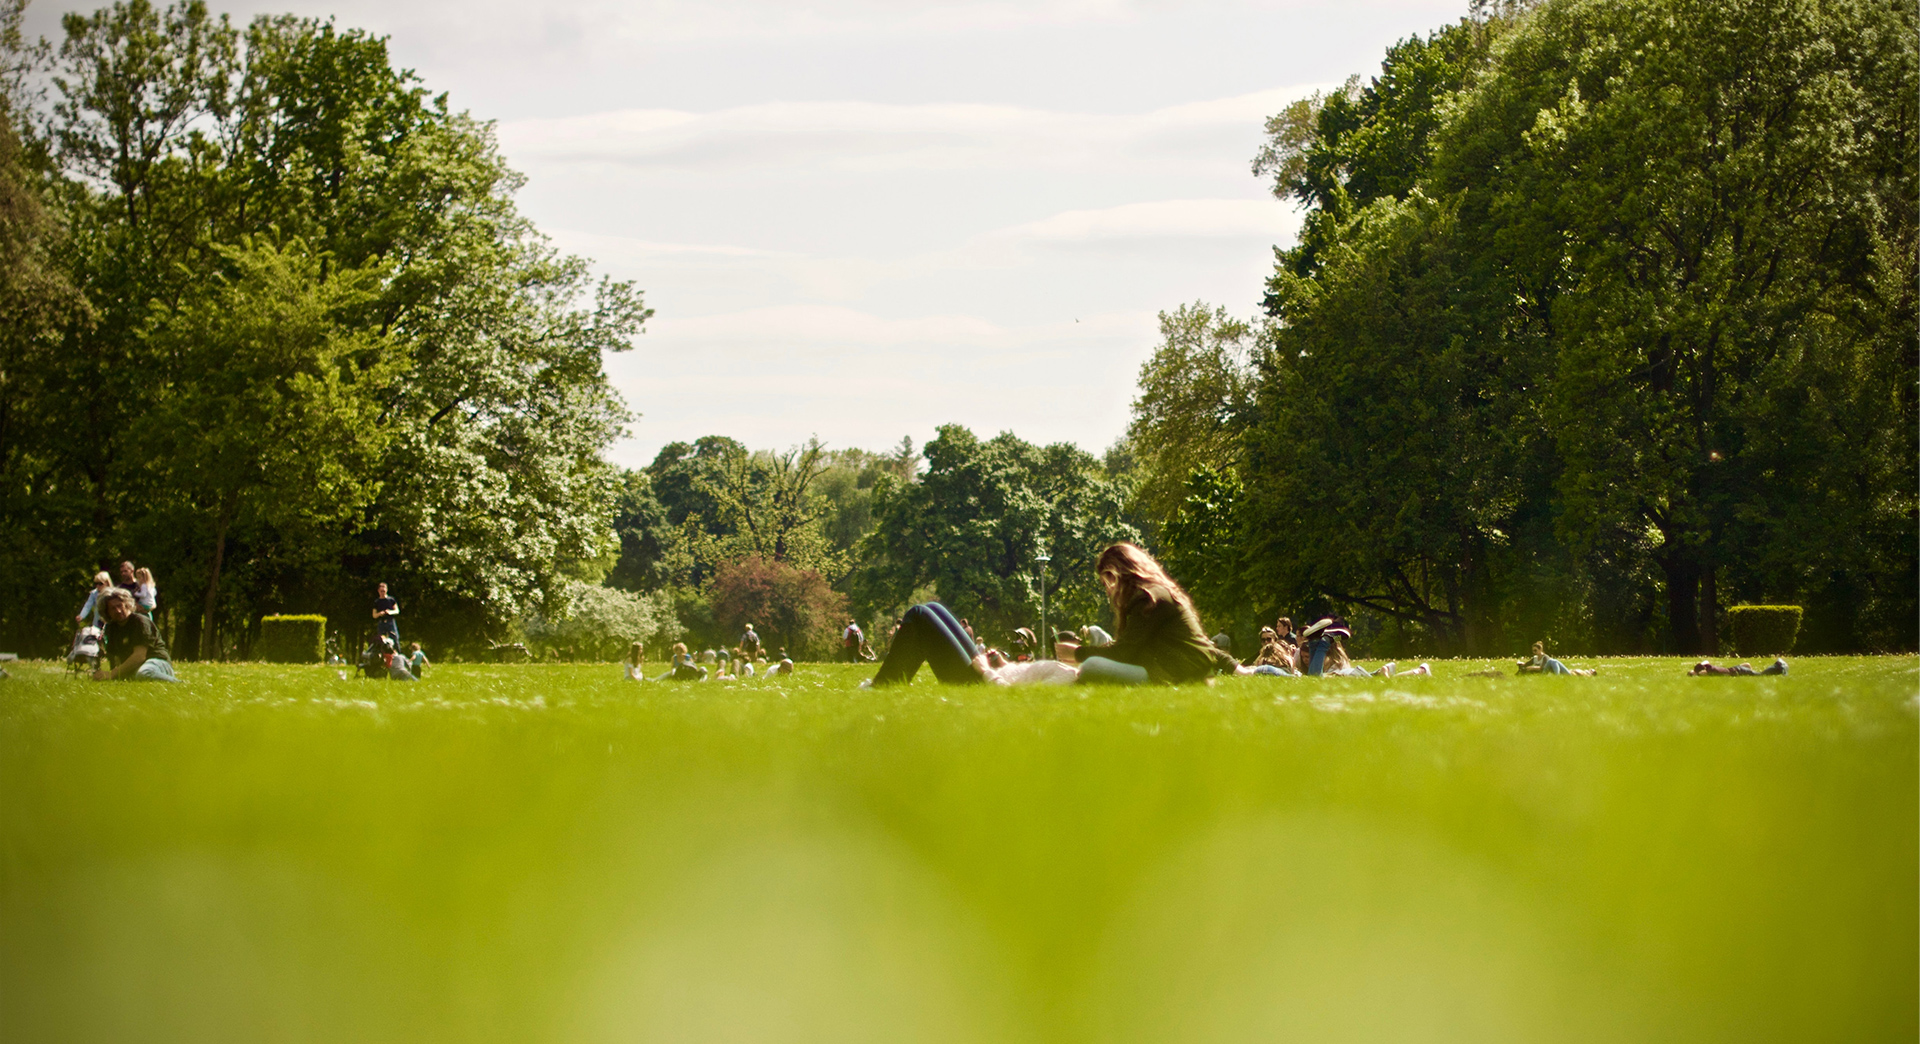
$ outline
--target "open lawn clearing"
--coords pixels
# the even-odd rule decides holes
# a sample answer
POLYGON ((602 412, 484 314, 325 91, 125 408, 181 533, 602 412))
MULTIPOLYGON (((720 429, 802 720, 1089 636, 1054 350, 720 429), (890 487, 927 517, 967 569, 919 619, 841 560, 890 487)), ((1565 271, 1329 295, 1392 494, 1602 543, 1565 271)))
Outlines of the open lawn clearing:
POLYGON ((948 688, 855 689, 866 669, 809 665, 783 683, 624 683, 616 665, 435 667, 420 685, 340 679, 333 668, 185 665, 186 686, 71 682, 51 664, 11 664, 0 693, 0 1037, 10 1041, 566 1041, 1913 1040, 1916 1030, 1920 659, 1801 658, 1787 678, 1686 678, 1684 659, 1605 660, 1597 678, 1460 678, 1481 663, 1437 663, 1435 679, 1243 679, 1177 689, 948 688))

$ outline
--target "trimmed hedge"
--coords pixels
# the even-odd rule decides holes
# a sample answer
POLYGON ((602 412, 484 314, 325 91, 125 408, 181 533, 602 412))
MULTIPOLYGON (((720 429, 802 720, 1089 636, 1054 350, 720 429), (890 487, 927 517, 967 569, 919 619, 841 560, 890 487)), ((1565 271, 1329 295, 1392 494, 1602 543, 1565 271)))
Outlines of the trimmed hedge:
POLYGON ((320 615, 278 615, 262 617, 260 636, 253 651, 258 659, 278 663, 323 663, 325 659, 325 634, 327 618, 320 615))
POLYGON ((1739 605, 1728 609, 1727 616, 1735 645, 1734 654, 1741 656, 1777 656, 1790 652, 1796 642, 1803 615, 1803 607, 1787 605, 1739 605))

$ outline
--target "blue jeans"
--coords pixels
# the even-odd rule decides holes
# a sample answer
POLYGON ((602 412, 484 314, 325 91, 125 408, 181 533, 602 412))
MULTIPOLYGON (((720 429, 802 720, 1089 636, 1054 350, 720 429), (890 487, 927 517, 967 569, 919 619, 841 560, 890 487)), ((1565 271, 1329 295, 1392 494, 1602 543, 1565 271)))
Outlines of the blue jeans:
POLYGON ((946 607, 934 601, 913 606, 908 610, 872 683, 875 687, 911 681, 923 663, 931 668, 939 681, 946 684, 973 684, 985 681, 971 664, 980 651, 960 623, 946 607))
POLYGON ((1133 686, 1146 684, 1149 680, 1148 671, 1143 667, 1099 656, 1090 656, 1081 663, 1077 684, 1105 684, 1133 686))
POLYGON ((1543 673, 1550 674, 1558 674, 1563 675, 1572 673, 1562 662, 1550 657, 1544 658, 1543 673))
POLYGON ((172 683, 179 681, 172 669, 170 661, 164 659, 150 658, 143 661, 131 677, 131 680, 152 681, 172 683))
POLYGON ((1290 677, 1294 676, 1291 672, 1270 664, 1262 664, 1252 668, 1252 672, 1255 674, 1290 677))

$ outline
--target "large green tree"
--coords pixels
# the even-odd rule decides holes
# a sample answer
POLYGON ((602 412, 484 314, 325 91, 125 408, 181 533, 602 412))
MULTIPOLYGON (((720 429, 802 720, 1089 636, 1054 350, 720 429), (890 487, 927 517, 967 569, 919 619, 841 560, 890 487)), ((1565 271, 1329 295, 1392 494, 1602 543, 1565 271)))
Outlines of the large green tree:
MULTIPOLYGON (((615 475, 600 456, 628 416, 601 371, 602 354, 624 349, 650 313, 630 285, 593 280, 584 261, 558 255, 513 207, 519 179, 497 152, 491 126, 455 110, 389 61, 384 39, 305 18, 258 18, 242 32, 195 2, 162 8, 135 0, 65 18, 42 126, 55 212, 67 228, 58 259, 93 306, 93 322, 69 322, 42 386, 63 409, 38 409, 17 424, 42 480, 6 503, 7 522, 84 512, 82 564, 123 552, 155 566, 165 588, 221 591, 213 618, 228 634, 205 645, 228 648, 260 609, 315 608, 358 622, 370 582, 384 578, 406 593, 412 626, 449 637, 502 625, 582 577, 596 579, 612 561, 615 475), (218 539, 219 519, 141 449, 152 433, 141 426, 157 398, 175 402, 209 386, 160 334, 212 287, 245 278, 234 248, 254 236, 303 245, 317 265, 311 285, 328 286, 344 272, 379 271, 378 282, 329 320, 377 349, 355 355, 358 374, 342 378, 378 433, 379 455, 361 473, 362 504, 345 515, 325 484, 289 487, 284 498, 314 498, 218 539), (312 521, 332 517, 324 540, 312 521), (225 549, 215 585, 215 548, 225 549)), ((205 614, 174 620, 181 648, 199 647, 205 614)), ((83 573, 70 564, 38 581, 48 590, 83 573)))
POLYGON ((1910 646, 1914 600, 1914 15, 1902 5, 1554 0, 1459 24, 1394 47, 1380 77, 1276 116, 1259 168, 1276 176, 1276 193, 1309 206, 1300 245, 1281 253, 1267 301, 1273 323, 1238 478, 1191 502, 1217 515, 1175 528, 1197 540, 1238 532, 1251 590, 1398 618, 1455 647, 1487 651, 1519 631, 1606 648, 1712 649, 1724 589, 1741 599, 1807 601, 1829 647, 1910 646))
POLYGON ((1097 458, 1069 444, 1035 446, 1007 433, 983 441, 962 426, 947 425, 923 448, 928 468, 916 481, 900 482, 888 477, 875 487, 873 531, 862 544, 862 564, 850 580, 857 608, 869 615, 899 609, 914 593, 928 589, 991 640, 1004 642, 1007 630, 1040 624, 1040 583, 1046 583, 1052 622, 1075 625, 1106 620, 1105 601, 1092 574, 1099 551, 1114 541, 1140 539, 1127 517, 1124 488, 1107 477, 1097 458), (1043 553, 1051 560, 1043 565, 1036 557, 1043 553))
POLYGON ((1822 578, 1836 572, 1871 578, 1861 611, 1912 617, 1914 239, 1916 30, 1913 8, 1903 3, 1782 0, 1734 4, 1649 0, 1625 3, 1560 0, 1531 14, 1445 129, 1434 181, 1439 191, 1459 193, 1486 249, 1522 270, 1555 272, 1550 285, 1524 288, 1528 307, 1549 311, 1556 357, 1549 422, 1566 464, 1560 484, 1566 536, 1579 548, 1637 545, 1660 567, 1673 646, 1683 651, 1714 650, 1722 581, 1755 596, 1819 596, 1822 578))

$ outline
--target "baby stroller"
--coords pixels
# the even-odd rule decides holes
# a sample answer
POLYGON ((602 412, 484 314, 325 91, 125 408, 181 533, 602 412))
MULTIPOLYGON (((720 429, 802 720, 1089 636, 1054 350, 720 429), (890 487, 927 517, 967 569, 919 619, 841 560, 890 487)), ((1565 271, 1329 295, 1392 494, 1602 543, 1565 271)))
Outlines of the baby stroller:
POLYGON ((72 673, 92 672, 99 669, 103 657, 104 635, 100 627, 88 626, 80 629, 74 636, 67 658, 68 669, 72 673))

